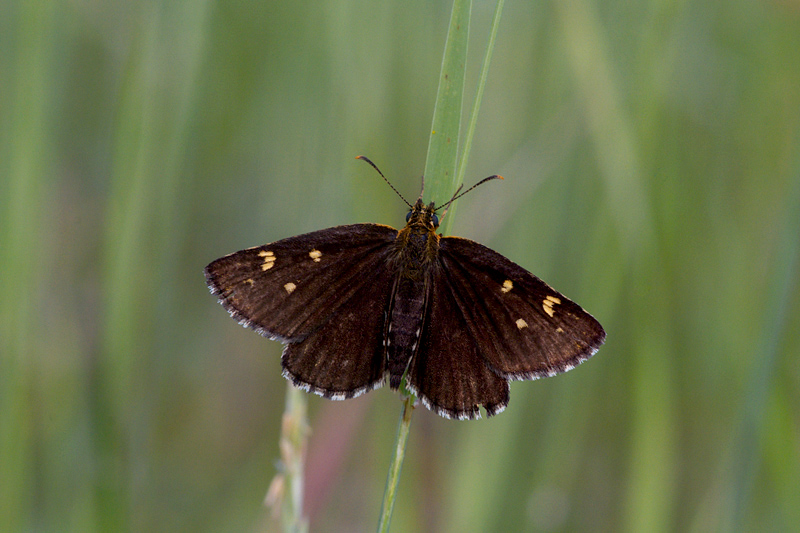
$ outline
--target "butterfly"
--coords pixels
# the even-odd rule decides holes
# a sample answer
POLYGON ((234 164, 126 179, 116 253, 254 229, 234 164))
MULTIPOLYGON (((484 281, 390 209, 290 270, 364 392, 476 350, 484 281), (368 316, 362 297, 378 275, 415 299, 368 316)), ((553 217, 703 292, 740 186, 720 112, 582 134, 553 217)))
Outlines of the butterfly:
MULTIPOLYGON (((502 412, 509 402, 509 381, 535 379, 568 371, 593 355, 606 340, 601 324, 582 308, 506 257, 469 239, 438 235, 439 211, 461 195, 438 207, 424 203, 420 197, 410 208, 404 229, 370 223, 336 226, 236 252, 211 262, 204 270, 208 286, 235 320, 267 337, 285 344, 281 360, 284 377, 300 388, 334 400, 354 397, 386 384, 397 391, 403 383, 429 409, 446 418, 471 419, 480 417, 480 405, 489 417, 502 412)), ((384 176, 369 159, 359 156, 373 167, 384 176)), ((490 176, 473 187, 500 176, 490 176)))

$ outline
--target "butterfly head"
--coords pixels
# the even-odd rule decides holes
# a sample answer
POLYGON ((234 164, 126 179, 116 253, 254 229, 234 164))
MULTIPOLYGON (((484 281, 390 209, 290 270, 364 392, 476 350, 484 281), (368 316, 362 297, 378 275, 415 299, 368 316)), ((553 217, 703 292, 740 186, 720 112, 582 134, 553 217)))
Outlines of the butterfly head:
POLYGON ((406 221, 409 226, 421 227, 427 230, 433 231, 437 229, 439 225, 439 216, 435 213, 436 209, 433 202, 427 205, 424 204, 423 200, 419 198, 406 216, 406 221))

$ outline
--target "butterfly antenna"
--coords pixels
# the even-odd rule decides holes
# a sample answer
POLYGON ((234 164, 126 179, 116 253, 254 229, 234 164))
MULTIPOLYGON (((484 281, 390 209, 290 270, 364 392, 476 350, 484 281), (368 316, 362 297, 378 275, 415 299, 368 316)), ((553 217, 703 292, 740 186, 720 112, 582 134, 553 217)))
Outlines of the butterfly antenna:
POLYGON ((463 184, 458 187, 450 201, 449 201, 438 208, 436 208, 437 210, 442 207, 444 207, 445 208, 440 218, 440 224, 444 219, 449 209, 449 206, 453 200, 454 199, 455 199, 463 187, 463 184))
POLYGON ((483 179, 463 192, 459 193, 463 187, 463 184, 458 188, 451 199, 447 202, 436 208, 436 210, 446 208, 441 218, 443 219, 447 212, 447 208, 456 200, 461 197, 465 195, 480 185, 488 181, 496 179, 505 179, 499 175, 493 175, 483 179))
POLYGON ((374 163, 370 159, 362 155, 360 155, 355 157, 366 162, 376 170, 391 188, 410 208, 414 208, 391 183, 374 163))

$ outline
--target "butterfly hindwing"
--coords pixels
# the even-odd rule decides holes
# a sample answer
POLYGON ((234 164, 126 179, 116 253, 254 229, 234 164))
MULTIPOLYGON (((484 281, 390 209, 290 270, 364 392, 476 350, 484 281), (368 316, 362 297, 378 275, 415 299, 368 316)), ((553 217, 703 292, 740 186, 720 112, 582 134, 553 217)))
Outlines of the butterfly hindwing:
POLYGON ((439 254, 441 265, 458 305, 458 310, 485 360, 496 373, 508 379, 533 379, 553 375, 570 369, 593 355, 605 339, 605 333, 599 323, 579 306, 524 269, 498 253, 473 241, 454 237, 441 238, 439 254))
POLYGON ((379 340, 383 335, 385 323, 385 312, 390 300, 394 272, 387 268, 378 268, 363 273, 364 277, 350 299, 341 304, 334 315, 322 326, 301 341, 288 343, 284 349, 282 360, 284 375, 299 387, 331 399, 344 399, 356 396, 383 385, 385 370, 385 347, 379 340))
POLYGON ((301 340, 323 325, 336 311, 338 306, 345 302, 385 264, 389 247, 398 231, 388 226, 373 224, 356 224, 335 227, 277 241, 273 243, 240 251, 218 259, 207 266, 205 271, 208 285, 231 315, 243 324, 266 336, 289 342, 301 340))
POLYGON ((428 314, 417 354, 411 361, 408 373, 408 386, 428 408, 447 418, 470 419, 479 417, 479 405, 483 405, 489 416, 502 412, 509 400, 509 389, 507 381, 493 372, 479 352, 479 346, 471 335, 447 276, 438 268, 432 277, 428 298, 429 303, 428 314))

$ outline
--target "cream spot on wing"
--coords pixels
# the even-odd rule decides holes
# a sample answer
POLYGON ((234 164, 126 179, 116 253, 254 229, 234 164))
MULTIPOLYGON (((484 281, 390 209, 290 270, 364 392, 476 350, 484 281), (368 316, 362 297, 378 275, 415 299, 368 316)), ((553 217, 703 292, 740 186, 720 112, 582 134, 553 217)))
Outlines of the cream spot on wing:
POLYGON ((556 330, 557 333, 564 333, 564 330, 560 327, 559 326, 556 330))
POLYGON ((528 327, 528 325, 526 321, 521 318, 517 319, 516 322, 517 328, 521 330, 527 327, 528 327))
POLYGON ((320 262, 322 254, 319 250, 313 249, 309 252, 309 257, 315 262, 320 262))
POLYGON ((297 287, 295 283, 289 282, 284 285, 284 289, 286 290, 288 294, 291 294, 296 288, 297 287))
POLYGON ((502 293, 507 293, 511 291, 513 287, 513 283, 512 281, 507 279, 503 283, 501 290, 502 293))
POLYGON ((276 258, 275 257, 274 252, 270 251, 265 251, 261 250, 258 255, 264 259, 264 263, 262 265, 262 271, 266 271, 274 266, 276 258))
POLYGON ((254 280, 251 278, 249 278, 245 280, 245 284, 246 283, 252 286, 253 284, 254 286, 254 280))
POLYGON ((554 310, 553 306, 561 303, 561 300, 557 297, 552 296, 548 295, 543 302, 543 309, 550 317, 554 317, 554 310))

